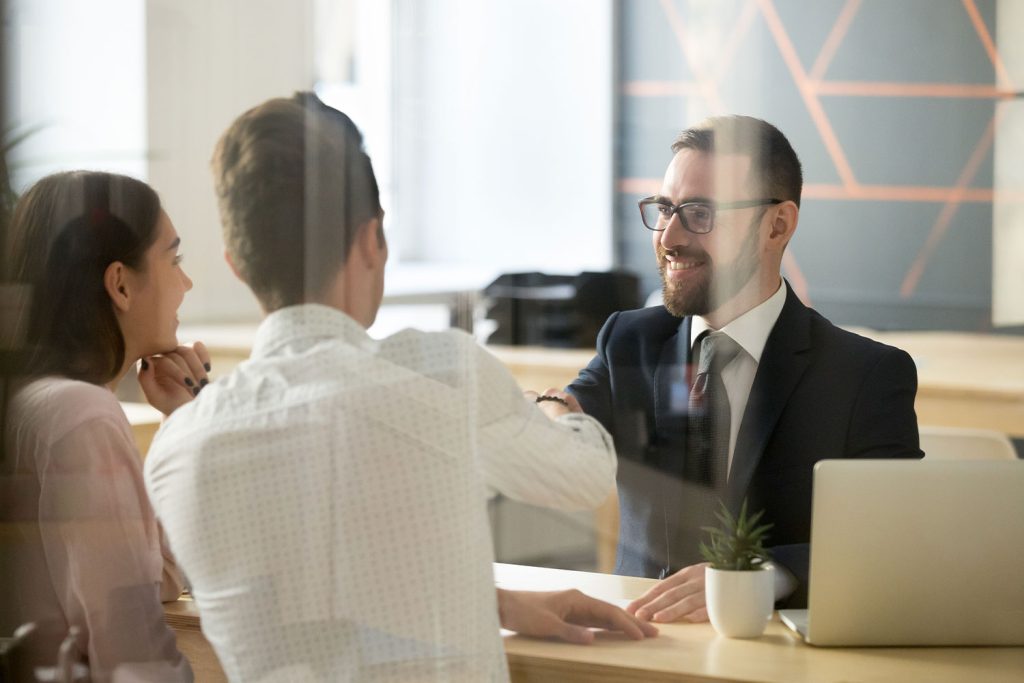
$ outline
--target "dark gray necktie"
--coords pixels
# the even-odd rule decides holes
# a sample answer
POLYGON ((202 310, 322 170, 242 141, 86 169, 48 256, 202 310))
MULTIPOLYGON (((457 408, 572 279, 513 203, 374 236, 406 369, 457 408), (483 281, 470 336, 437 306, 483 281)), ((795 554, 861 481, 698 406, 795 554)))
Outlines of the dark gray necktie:
POLYGON ((688 405, 689 418, 685 472, 686 478, 717 489, 723 488, 726 481, 731 418, 728 397, 721 376, 721 370, 733 360, 741 349, 739 345, 723 332, 703 332, 698 340, 699 358, 698 369, 690 390, 688 405))

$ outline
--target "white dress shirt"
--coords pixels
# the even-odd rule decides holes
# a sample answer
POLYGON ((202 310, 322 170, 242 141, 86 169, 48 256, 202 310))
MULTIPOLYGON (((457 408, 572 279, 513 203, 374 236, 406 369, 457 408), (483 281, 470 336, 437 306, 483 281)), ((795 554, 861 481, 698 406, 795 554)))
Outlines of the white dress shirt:
MULTIPOLYGON (((741 351, 721 371, 721 377, 730 403, 730 436, 728 454, 728 464, 731 469, 739 429, 759 363, 768 338, 784 306, 787 289, 782 283, 778 290, 762 303, 722 327, 720 331, 739 344, 741 351)), ((691 347, 704 330, 714 331, 702 317, 694 316, 691 321, 690 342, 691 347)), ((694 358, 699 349, 693 349, 694 358)))
MULTIPOLYGON (((722 327, 720 331, 739 344, 741 351, 720 372, 730 404, 730 436, 728 458, 730 473, 739 430, 759 363, 768 338, 778 319, 785 304, 787 289, 783 282, 776 292, 762 303, 722 327)), ((791 594, 797 586, 796 580, 788 570, 772 562, 775 599, 780 600, 791 594)), ((691 321, 690 340, 691 347, 704 330, 714 331, 702 317, 694 316, 691 321)))
POLYGON ((275 311, 259 327, 251 358, 226 377, 206 387, 194 402, 178 410, 156 435, 145 468, 147 486, 177 556, 189 578, 206 633, 231 681, 482 681, 508 679, 498 624, 491 538, 485 502, 491 490, 528 503, 568 509, 598 506, 613 490, 616 461, 611 439, 596 420, 580 414, 549 420, 521 391, 503 365, 461 332, 424 333, 410 329, 376 342, 351 318, 326 306, 304 305, 275 311))

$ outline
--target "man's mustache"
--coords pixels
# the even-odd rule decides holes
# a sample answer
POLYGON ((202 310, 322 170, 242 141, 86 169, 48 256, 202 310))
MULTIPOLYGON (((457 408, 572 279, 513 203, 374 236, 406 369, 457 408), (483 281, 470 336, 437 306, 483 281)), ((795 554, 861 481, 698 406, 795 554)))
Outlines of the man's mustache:
POLYGON ((674 258, 688 258, 700 260, 710 261, 707 254, 704 250, 700 249, 673 247, 667 249, 658 245, 656 250, 659 261, 663 261, 666 256, 671 256, 674 258))

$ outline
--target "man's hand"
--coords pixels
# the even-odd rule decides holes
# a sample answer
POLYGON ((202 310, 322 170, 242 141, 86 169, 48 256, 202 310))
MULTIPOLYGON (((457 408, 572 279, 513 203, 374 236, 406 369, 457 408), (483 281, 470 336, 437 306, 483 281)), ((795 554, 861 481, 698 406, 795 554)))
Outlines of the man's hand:
POLYGON ((540 395, 533 391, 523 391, 524 395, 527 399, 537 402, 538 408, 547 415, 551 420, 566 414, 583 412, 577 400, 573 395, 555 388, 550 388, 540 395), (552 397, 559 400, 536 400, 542 397, 552 397))
POLYGON ((179 346, 171 351, 142 359, 138 373, 138 381, 148 402, 166 416, 170 415, 179 407, 192 400, 209 381, 207 372, 210 365, 210 356, 205 346, 200 341, 191 346, 179 346))
POLYGON ((582 644, 591 644, 595 637, 589 627, 596 627, 613 631, 620 631, 630 638, 636 640, 656 636, 658 632, 655 627, 632 616, 616 606, 588 596, 577 590, 548 592, 497 590, 501 626, 524 635, 538 637, 556 637, 571 643, 582 644))
POLYGON ((686 567, 659 582, 643 595, 632 602, 626 607, 626 611, 640 619, 665 623, 680 620, 692 622, 703 622, 708 620, 705 595, 705 570, 707 562, 686 567))

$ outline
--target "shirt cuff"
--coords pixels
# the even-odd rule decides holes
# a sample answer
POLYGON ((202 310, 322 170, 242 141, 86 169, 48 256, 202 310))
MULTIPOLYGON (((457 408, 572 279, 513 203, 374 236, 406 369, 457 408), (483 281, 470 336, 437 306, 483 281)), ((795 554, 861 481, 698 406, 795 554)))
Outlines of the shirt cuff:
POLYGON ((587 432, 591 437, 602 442, 605 449, 614 451, 614 447, 612 439, 605 429, 597 419, 589 415, 582 413, 568 413, 555 418, 554 422, 570 425, 575 432, 587 432))

